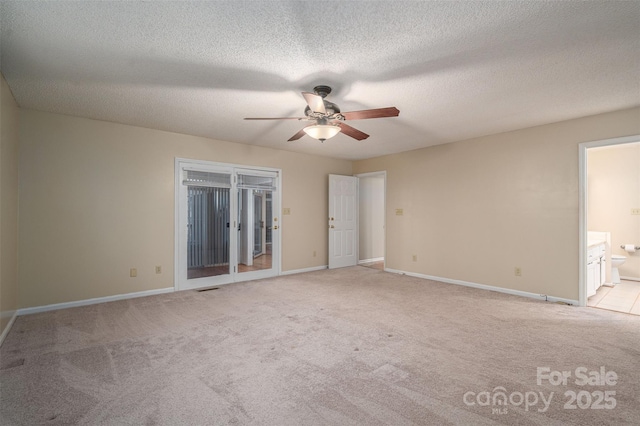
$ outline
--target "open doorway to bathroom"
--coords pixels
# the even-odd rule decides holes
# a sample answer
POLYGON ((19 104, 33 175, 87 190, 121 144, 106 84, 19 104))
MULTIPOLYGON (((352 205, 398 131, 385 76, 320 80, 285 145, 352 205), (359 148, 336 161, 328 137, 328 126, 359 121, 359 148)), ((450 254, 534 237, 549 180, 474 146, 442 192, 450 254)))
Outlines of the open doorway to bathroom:
POLYGON ((582 255, 585 269, 584 282, 584 290, 587 306, 632 314, 640 315, 640 137, 595 142, 585 149, 584 213, 586 233, 585 250, 582 255))
POLYGON ((384 270, 385 260, 385 200, 386 172, 375 172, 357 175, 359 179, 359 210, 359 259, 358 264, 364 266, 380 270, 384 270))

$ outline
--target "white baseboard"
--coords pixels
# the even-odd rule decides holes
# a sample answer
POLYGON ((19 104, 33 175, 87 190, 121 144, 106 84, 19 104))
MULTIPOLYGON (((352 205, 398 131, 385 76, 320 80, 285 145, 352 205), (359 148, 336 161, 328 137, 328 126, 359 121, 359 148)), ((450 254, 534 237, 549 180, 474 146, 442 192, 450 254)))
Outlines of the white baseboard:
POLYGON ((640 281, 640 278, 632 277, 621 276, 619 277, 623 280, 636 281, 640 281))
POLYGON ((12 313, 8 312, 7 316, 11 315, 11 318, 7 324, 5 328, 0 335, 0 346, 1 346, 13 325, 18 315, 18 311, 13 311, 12 313))
POLYGON ((327 264, 322 266, 313 267, 307 268, 294 270, 282 271, 280 275, 290 275, 302 273, 310 272, 327 269, 328 268, 327 264))
POLYGON ((579 301, 575 300, 556 297, 552 296, 533 293, 517 290, 487 285, 464 281, 440 277, 432 276, 416 273, 397 270, 389 268, 385 268, 385 271, 398 274, 441 282, 492 291, 540 300, 544 300, 552 302, 560 302, 572 305, 579 306, 579 301))
POLYGON ((359 259, 358 264, 369 263, 383 261, 384 259, 384 257, 377 257, 379 258, 375 258, 360 260, 359 259))
POLYGON ((128 299, 156 295, 161 294, 170 293, 175 291, 174 287, 160 289, 143 291, 96 298, 82 300, 48 305, 36 307, 18 309, 17 314, 20 315, 25 315, 75 307, 84 306, 108 302, 128 299))

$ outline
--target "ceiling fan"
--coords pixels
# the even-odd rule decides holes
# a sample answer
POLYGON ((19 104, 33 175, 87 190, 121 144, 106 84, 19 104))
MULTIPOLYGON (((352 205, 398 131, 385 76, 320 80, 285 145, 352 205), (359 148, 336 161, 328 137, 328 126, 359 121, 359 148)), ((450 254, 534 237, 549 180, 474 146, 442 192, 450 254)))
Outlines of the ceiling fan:
POLYGON ((323 142, 341 132, 346 135, 358 140, 368 139, 369 135, 344 123, 345 120, 352 120, 391 117, 395 117, 399 115, 399 110, 394 107, 381 108, 347 112, 341 112, 339 107, 335 104, 325 99, 328 94, 332 91, 331 87, 322 85, 314 87, 314 93, 306 92, 302 92, 302 95, 308 104, 304 111, 305 117, 248 118, 244 120, 305 120, 314 123, 305 127, 291 137, 288 141, 292 141, 300 139, 305 133, 314 138, 323 142))

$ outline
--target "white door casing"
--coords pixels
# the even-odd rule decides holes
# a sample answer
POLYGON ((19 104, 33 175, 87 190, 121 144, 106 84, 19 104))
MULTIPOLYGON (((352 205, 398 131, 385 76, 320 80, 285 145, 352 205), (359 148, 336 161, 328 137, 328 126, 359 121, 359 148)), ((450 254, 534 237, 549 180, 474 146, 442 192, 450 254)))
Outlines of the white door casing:
POLYGON ((356 265, 358 260, 358 178, 353 176, 329 175, 329 269, 356 265))

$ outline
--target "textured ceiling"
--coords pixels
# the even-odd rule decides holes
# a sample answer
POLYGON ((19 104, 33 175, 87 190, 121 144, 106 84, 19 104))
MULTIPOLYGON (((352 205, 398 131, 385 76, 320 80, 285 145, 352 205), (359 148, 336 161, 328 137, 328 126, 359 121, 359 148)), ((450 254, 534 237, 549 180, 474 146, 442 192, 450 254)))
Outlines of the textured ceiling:
POLYGON ((640 105, 640 2, 605 1, 583 2, 410 2, 400 1, 368 2, 232 1, 182 2, 138 1, 121 2, 1 1, 1 69, 20 107, 92 118, 236 142, 349 159, 361 159, 626 108, 640 105), (243 121, 243 117, 301 116, 306 105, 300 91, 311 91, 316 84, 329 84, 335 91, 328 97, 344 111, 394 106, 400 110, 400 117, 348 122, 372 137, 360 142, 341 134, 323 144, 306 136, 294 143, 286 140, 305 125, 297 121, 243 121))

